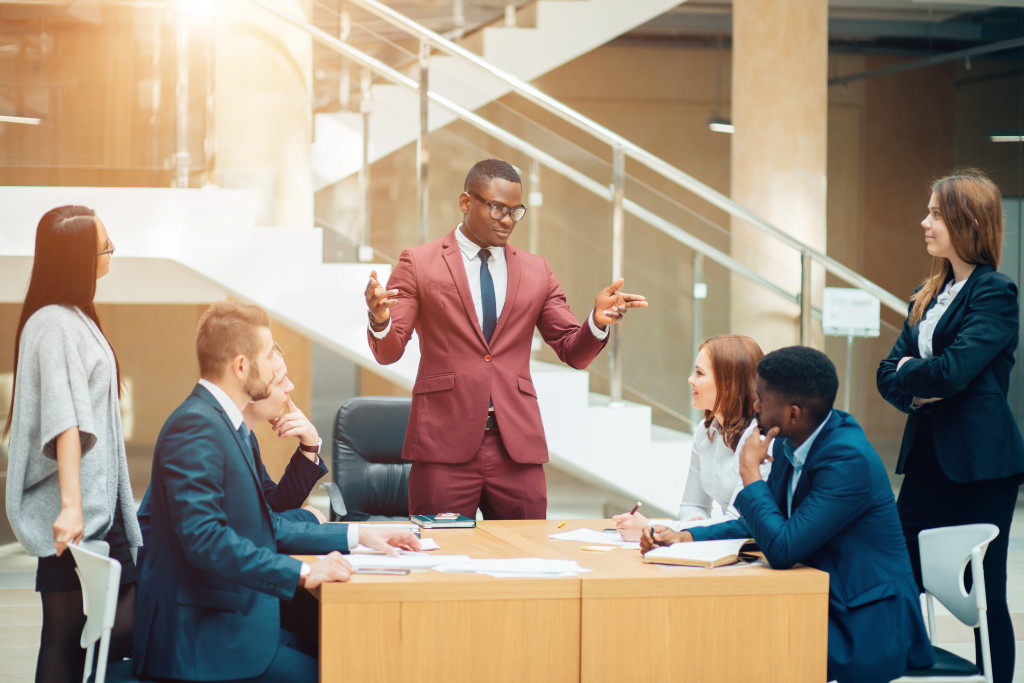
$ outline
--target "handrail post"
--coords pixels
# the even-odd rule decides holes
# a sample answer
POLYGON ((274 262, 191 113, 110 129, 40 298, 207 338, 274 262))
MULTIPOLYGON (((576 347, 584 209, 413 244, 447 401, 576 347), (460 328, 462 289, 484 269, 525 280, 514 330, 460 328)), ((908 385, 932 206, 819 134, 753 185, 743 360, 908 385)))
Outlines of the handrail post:
POLYGON ((417 142, 419 212, 419 241, 421 245, 427 242, 429 231, 428 205, 429 191, 428 179, 429 175, 429 151, 428 147, 429 125, 428 118, 429 96, 429 76, 430 42, 424 39, 419 42, 419 121, 420 125, 417 142))
MULTIPOLYGON (((703 340, 703 302, 707 294, 707 285, 704 281, 704 254, 698 251, 694 251, 692 265, 693 276, 692 303, 692 353, 695 362, 698 348, 703 340)), ((702 411, 691 407, 691 417, 695 426, 704 418, 702 411)))
MULTIPOLYGON (((612 282, 622 276, 624 244, 624 209, 623 205, 625 188, 625 150, 620 144, 613 147, 612 200, 612 282)), ((609 329, 610 341, 610 399, 612 405, 622 405, 622 383, 623 365, 621 355, 621 327, 616 330, 609 329)))
POLYGON ((361 72, 361 87, 360 110, 362 121, 362 161, 359 173, 359 185, 362 202, 359 247, 359 260, 366 262, 373 260, 373 253, 370 247, 370 218, 371 214, 370 197, 370 132, 372 105, 372 77, 369 68, 363 68, 361 72))
POLYGON ((540 162, 533 157, 530 162, 529 173, 529 188, 528 204, 531 214, 529 229, 528 252, 535 254, 539 252, 539 241, 543 202, 543 193, 540 176, 540 162))
POLYGON ((172 157, 172 188, 188 188, 190 183, 189 124, 189 29, 190 13, 186 3, 179 3, 176 19, 176 41, 175 108, 175 151, 172 157))
POLYGON ((808 251, 801 251, 801 283, 799 300, 800 304, 800 344, 806 346, 810 345, 812 334, 812 303, 811 290, 812 256, 808 251))

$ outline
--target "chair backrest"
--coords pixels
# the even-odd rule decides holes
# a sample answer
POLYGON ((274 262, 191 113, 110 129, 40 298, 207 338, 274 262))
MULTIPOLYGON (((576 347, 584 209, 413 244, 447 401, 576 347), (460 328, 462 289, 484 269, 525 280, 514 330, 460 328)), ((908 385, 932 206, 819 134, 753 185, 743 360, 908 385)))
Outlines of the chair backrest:
POLYGON ((989 543, 999 534, 999 528, 991 524, 972 524, 930 529, 920 532, 919 537, 923 583, 926 591, 937 599, 964 624, 971 627, 978 627, 987 609, 982 562, 989 543), (970 564, 972 583, 970 591, 966 590, 963 578, 965 569, 970 564))
POLYGON ((402 449, 411 406, 411 398, 375 396, 363 396, 347 400, 339 408, 334 425, 332 478, 341 491, 347 511, 343 521, 364 521, 374 519, 408 518, 408 482, 410 463, 401 459, 402 449))
POLYGON ((115 620, 122 564, 110 558, 108 544, 103 541, 82 541, 77 546, 69 544, 68 548, 74 558, 83 593, 83 609, 86 619, 80 642, 87 651, 84 681, 91 673, 95 643, 100 640, 100 650, 97 659, 96 683, 102 683, 105 675, 110 633, 115 620))

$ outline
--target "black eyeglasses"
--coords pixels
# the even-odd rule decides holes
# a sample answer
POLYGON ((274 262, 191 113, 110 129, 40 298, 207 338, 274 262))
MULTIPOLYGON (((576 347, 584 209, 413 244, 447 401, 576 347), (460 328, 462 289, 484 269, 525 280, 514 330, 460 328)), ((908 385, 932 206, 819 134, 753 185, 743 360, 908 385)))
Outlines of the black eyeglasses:
POLYGON ((467 190, 467 193, 486 204, 490 207, 490 217, 495 220, 500 220, 510 214, 513 222, 519 222, 525 215, 527 208, 524 204, 514 207, 509 207, 504 205, 491 202, 472 190, 467 190))
POLYGON ((115 250, 113 243, 108 238, 106 248, 98 253, 97 256, 108 255, 112 255, 115 250))

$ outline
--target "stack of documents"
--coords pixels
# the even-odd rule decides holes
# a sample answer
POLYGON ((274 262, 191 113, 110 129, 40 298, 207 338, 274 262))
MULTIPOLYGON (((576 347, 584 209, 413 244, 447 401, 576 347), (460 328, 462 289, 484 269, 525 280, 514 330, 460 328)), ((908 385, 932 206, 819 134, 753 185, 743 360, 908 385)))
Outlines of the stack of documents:
POLYGON ((434 567, 435 570, 445 572, 467 572, 480 573, 500 578, 507 577, 522 578, 526 577, 551 578, 575 576, 582 572, 590 570, 579 566, 577 562, 570 560, 535 558, 524 558, 492 559, 469 559, 465 562, 457 563, 446 563, 434 567))
MULTIPOLYGON (((430 551, 439 549, 439 546, 436 540, 432 538, 420 538, 421 547, 421 551, 430 551)), ((351 553, 368 554, 383 554, 385 551, 370 548, 362 544, 351 550, 351 553)), ((399 553, 412 553, 415 551, 410 551, 399 549, 399 553)))

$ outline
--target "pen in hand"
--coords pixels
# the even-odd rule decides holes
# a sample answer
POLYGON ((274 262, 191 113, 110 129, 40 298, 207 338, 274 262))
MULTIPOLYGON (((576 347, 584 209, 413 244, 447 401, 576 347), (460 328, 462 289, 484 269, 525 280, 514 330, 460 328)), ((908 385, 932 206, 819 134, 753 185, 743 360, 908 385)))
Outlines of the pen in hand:
POLYGON ((629 514, 634 515, 642 504, 640 501, 637 501, 636 505, 633 507, 629 514))

